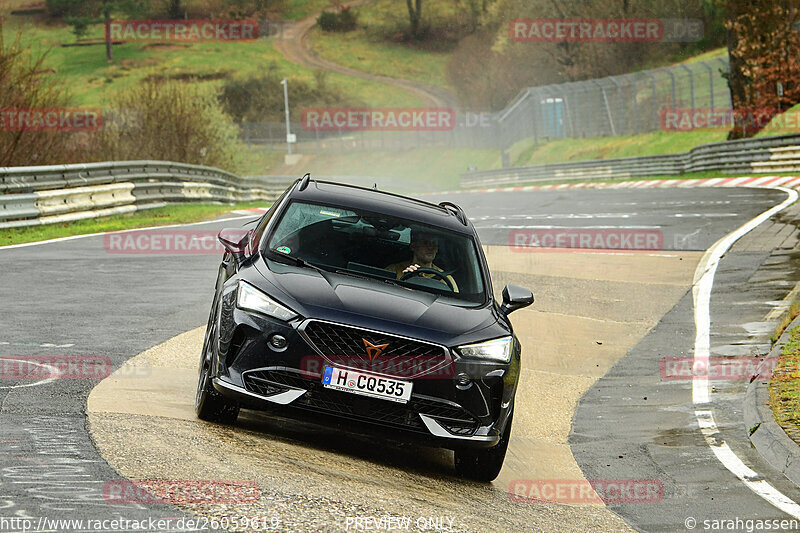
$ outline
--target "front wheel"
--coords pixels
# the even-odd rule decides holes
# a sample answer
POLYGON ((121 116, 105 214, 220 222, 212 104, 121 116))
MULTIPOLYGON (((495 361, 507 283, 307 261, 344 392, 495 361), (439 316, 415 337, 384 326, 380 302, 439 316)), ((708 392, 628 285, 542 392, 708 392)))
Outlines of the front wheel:
POLYGON ((206 421, 230 424, 235 422, 239 413, 239 404, 229 400, 215 390, 211 381, 211 365, 209 356, 214 337, 213 330, 206 338, 200 369, 196 395, 195 410, 198 418, 206 421))
POLYGON ((477 450, 467 449, 459 449, 454 451, 454 460, 456 472, 462 477, 483 482, 489 482, 495 479, 499 474, 504 461, 510 437, 513 413, 509 417, 504 431, 498 444, 490 448, 477 450))

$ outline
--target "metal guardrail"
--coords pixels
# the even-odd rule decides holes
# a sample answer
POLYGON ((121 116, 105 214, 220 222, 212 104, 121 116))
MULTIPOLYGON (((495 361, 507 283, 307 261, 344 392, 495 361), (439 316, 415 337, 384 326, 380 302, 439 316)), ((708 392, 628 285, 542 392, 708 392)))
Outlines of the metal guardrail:
POLYGON ((247 201, 271 201, 278 197, 296 176, 272 176, 240 177, 229 172, 209 167, 162 161, 130 161, 30 167, 0 167, 0 228, 24 227, 125 213, 164 206, 169 202, 189 202, 196 201, 229 203, 247 201))
POLYGON ((800 172, 800 134, 794 134, 706 144, 698 146, 685 153, 573 162, 520 167, 467 173, 460 176, 461 187, 469 188, 526 183, 562 181, 583 181, 654 176, 670 176, 693 172, 715 170, 729 172, 750 172, 755 173, 778 172, 800 172))

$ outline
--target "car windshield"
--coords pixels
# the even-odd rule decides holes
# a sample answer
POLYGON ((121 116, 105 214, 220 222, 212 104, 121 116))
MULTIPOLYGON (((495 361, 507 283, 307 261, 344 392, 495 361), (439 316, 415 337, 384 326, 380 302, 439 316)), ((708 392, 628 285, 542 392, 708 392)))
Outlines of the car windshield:
POLYGON ((266 246, 268 257, 278 260, 287 259, 301 260, 322 269, 399 284, 410 289, 428 292, 450 299, 455 303, 480 304, 486 301, 484 280, 474 239, 469 235, 380 213, 297 201, 293 201, 285 210, 280 220, 272 231, 266 246))

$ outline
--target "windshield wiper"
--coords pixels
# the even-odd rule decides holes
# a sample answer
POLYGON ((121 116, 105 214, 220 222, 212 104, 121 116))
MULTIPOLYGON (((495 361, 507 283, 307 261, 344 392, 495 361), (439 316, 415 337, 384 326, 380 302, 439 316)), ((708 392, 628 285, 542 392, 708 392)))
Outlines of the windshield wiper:
POLYGON ((298 266, 309 268, 313 269, 324 275, 327 270, 323 268, 298 257, 278 252, 274 250, 270 250, 275 256, 288 259, 295 263, 298 266))
POLYGON ((333 271, 338 274, 342 274, 361 279, 380 281, 382 281, 399 287, 408 288, 394 280, 375 275, 376 276, 371 275, 367 273, 341 269, 337 269, 333 271))

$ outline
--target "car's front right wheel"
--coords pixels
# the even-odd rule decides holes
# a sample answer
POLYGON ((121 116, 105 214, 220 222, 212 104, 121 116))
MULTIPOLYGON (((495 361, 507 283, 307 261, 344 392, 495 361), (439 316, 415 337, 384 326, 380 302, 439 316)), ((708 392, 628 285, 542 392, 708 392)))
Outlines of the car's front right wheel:
POLYGON ((454 453, 455 471, 462 477, 483 482, 490 482, 498 476, 504 461, 509 442, 513 416, 513 412, 509 417, 500 440, 495 446, 485 449, 457 449, 454 453))
POLYGON ((212 328, 206 336, 203 349, 196 395, 195 410, 198 418, 207 421, 228 424, 235 423, 239 413, 239 405, 226 398, 214 389, 211 379, 211 352, 215 338, 216 328, 214 321, 210 320, 209 328, 212 328))

